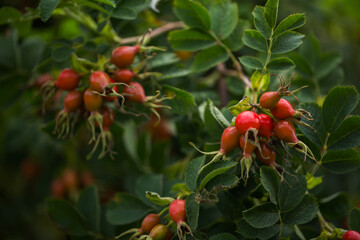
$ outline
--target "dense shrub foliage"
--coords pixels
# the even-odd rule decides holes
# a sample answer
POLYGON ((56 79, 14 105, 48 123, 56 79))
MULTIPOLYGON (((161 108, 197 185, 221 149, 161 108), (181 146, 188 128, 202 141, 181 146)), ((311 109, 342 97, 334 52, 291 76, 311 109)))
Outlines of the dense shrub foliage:
MULTIPOLYGON (((219 239, 360 239, 360 180, 359 173, 360 117, 358 113, 359 94, 353 80, 356 75, 355 61, 345 54, 344 61, 340 53, 322 44, 324 32, 339 31, 341 23, 324 18, 334 29, 320 21, 321 15, 307 3, 272 0, 263 1, 203 0, 40 0, 37 6, 10 3, 0 9, 0 24, 3 33, 0 39, 1 105, 1 131, 2 197, 1 239, 8 239, 219 239), (291 8, 307 13, 288 12, 291 8)), ((334 46, 341 46, 346 53, 359 51, 339 42, 334 46)), ((349 18, 356 18, 351 9, 346 9, 349 18)), ((333 4, 329 0, 323 8, 333 4)))

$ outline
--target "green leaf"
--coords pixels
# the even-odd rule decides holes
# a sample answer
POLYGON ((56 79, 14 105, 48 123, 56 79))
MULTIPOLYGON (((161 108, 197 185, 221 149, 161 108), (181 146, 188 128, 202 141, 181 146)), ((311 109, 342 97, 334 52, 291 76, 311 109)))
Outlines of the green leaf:
POLYGON ((356 147, 360 145, 360 116, 351 116, 344 120, 344 121, 334 133, 330 135, 329 139, 328 140, 328 144, 329 150, 344 150, 356 147))
POLYGON ((237 103, 237 104, 230 107, 228 109, 235 117, 239 115, 241 112, 250 110, 252 107, 249 102, 249 98, 248 97, 244 97, 244 98, 237 103))
POLYGON ((251 56, 244 56, 239 58, 240 62, 245 66, 251 69, 261 70, 263 67, 263 65, 259 58, 251 56))
POLYGON ((272 29, 275 28, 277 20, 278 10, 279 0, 268 0, 265 5, 265 17, 269 25, 272 29))
POLYGON ((267 74, 262 75, 259 71, 255 71, 252 75, 250 79, 251 84, 254 90, 257 91, 257 90, 264 91, 268 88, 270 81, 270 76, 271 75, 267 74))
MULTIPOLYGON (((167 52, 163 53, 160 53, 156 55, 156 58, 152 59, 151 64, 149 64, 151 69, 168 66, 173 64, 179 62, 180 60, 175 53, 171 52, 167 52)), ((167 67, 166 69, 168 69, 167 67)))
POLYGON ((275 58, 270 61, 267 66, 267 69, 271 71, 277 72, 278 71, 285 71, 291 69, 295 67, 295 63, 289 58, 285 57, 278 57, 280 58, 275 58))
POLYGON ((209 238, 209 240, 235 240, 239 239, 235 237, 229 233, 221 233, 214 235, 209 238))
POLYGON ((222 62, 225 62, 229 57, 229 56, 225 49, 224 49, 220 46, 216 45, 200 52, 200 53, 196 55, 193 65, 191 66, 191 70, 194 72, 202 72, 207 70, 213 67, 222 62))
POLYGON ((189 68, 185 67, 182 65, 177 65, 175 66, 171 66, 165 69, 164 70, 162 73, 163 75, 157 80, 164 80, 178 78, 186 76, 190 74, 191 72, 189 68))
POLYGON ((171 111, 175 113, 181 114, 185 114, 191 112, 194 107, 196 107, 196 103, 194 97, 188 92, 184 90, 168 85, 163 85, 163 88, 166 92, 168 96, 173 96, 174 98, 173 99, 164 101, 167 105, 171 107, 171 111))
POLYGON ((131 20, 136 19, 137 15, 137 12, 130 8, 122 7, 118 7, 112 12, 111 17, 116 19, 131 20))
POLYGON ((323 78, 318 80, 318 82, 321 87, 321 92, 323 95, 327 95, 330 90, 335 87, 341 85, 342 82, 344 81, 345 75, 343 68, 340 66, 338 66, 330 72, 327 76, 323 78))
POLYGON ((123 136, 122 134, 124 146, 127 152, 134 161, 136 161, 138 160, 138 156, 137 149, 138 141, 136 127, 134 121, 129 121, 125 123, 124 123, 123 127, 124 131, 123 136))
POLYGON ((213 104, 211 100, 209 100, 206 102, 199 106, 199 112, 201 120, 205 123, 205 126, 214 137, 217 136, 221 135, 223 131, 226 127, 230 126, 230 124, 219 109, 213 104))
POLYGON ((106 216, 107 220, 110 224, 117 225, 123 225, 131 223, 139 220, 143 218, 149 211, 149 207, 136 197, 136 196, 126 193, 117 193, 114 200, 111 200, 107 207, 106 216))
POLYGON ((15 20, 19 19, 22 15, 20 11, 14 8, 10 7, 4 7, 0 8, 0 25, 7 24, 15 20))
POLYGON ((312 220, 317 214, 318 210, 318 206, 316 200, 313 196, 309 195, 305 195, 305 196, 302 200, 292 211, 282 214, 282 219, 284 223, 289 224, 304 224, 312 220))
POLYGON ((83 215, 85 218, 87 225, 94 233, 98 233, 100 230, 100 206, 99 199, 98 190, 95 186, 91 186, 82 191, 79 197, 77 204, 79 210, 83 215))
POLYGON ((320 212, 321 212, 325 219, 329 220, 334 219, 341 219, 346 218, 350 209, 349 206, 349 199, 347 195, 347 193, 341 192, 337 192, 325 198, 319 199, 320 208, 320 212))
POLYGON ((184 22, 187 26, 192 27, 208 30, 210 29, 211 23, 210 16, 206 8, 201 5, 200 3, 190 0, 175 0, 173 4, 174 4, 174 11, 178 18, 184 22))
POLYGON ((273 54, 281 54, 289 52, 295 49, 301 45, 303 41, 302 42, 302 38, 304 37, 304 35, 296 32, 290 31, 285 31, 277 36, 274 41, 271 50, 273 54))
POLYGON ((186 199, 186 204, 185 202, 186 210, 187 222, 192 230, 195 231, 198 226, 199 210, 200 208, 199 203, 196 202, 196 195, 195 193, 191 193, 186 199))
POLYGON ((244 44, 243 45, 242 37, 243 39, 244 30, 249 28, 250 27, 250 23, 247 21, 242 19, 238 19, 237 24, 234 30, 230 35, 230 36, 223 41, 225 45, 233 51, 236 51, 242 48, 244 44))
POLYGON ((326 130, 331 133, 335 131, 349 114, 351 113, 358 103, 359 99, 359 95, 355 87, 351 86, 339 86, 332 89, 328 94, 324 102, 323 107, 323 119, 326 130))
POLYGON ((86 236, 87 232, 85 219, 75 207, 69 203, 63 200, 57 199, 47 199, 46 202, 47 211, 50 217, 60 229, 72 235, 79 236, 86 236))
POLYGON ((23 40, 20 49, 21 58, 22 68, 31 71, 36 67, 37 67, 40 61, 45 48, 45 43, 41 38, 37 37, 27 37, 27 38, 23 40))
POLYGON ((199 174, 198 178, 197 179, 197 185, 199 186, 199 190, 203 189, 208 182, 217 176, 224 173, 233 167, 237 165, 237 162, 227 161, 218 161, 206 166, 199 174))
POLYGON ((312 189, 321 184, 322 182, 322 178, 323 178, 322 176, 318 177, 316 177, 310 174, 311 173, 306 173, 307 187, 307 189, 311 190, 312 189))
POLYGON ((282 212, 286 212, 291 210, 295 208, 301 201, 305 195, 305 193, 307 189, 307 183, 305 178, 304 175, 295 175, 293 176, 284 174, 284 179, 285 180, 280 183, 280 189, 278 198, 279 200, 279 205, 280 209, 282 212))
POLYGON ((246 209, 245 208, 240 199, 233 195, 228 191, 222 191, 217 194, 218 198, 218 202, 216 204, 217 207, 223 216, 225 218, 232 221, 240 219, 242 216, 242 211, 246 209))
POLYGON ((200 170, 204 163, 205 159, 206 156, 204 154, 203 156, 196 158, 190 161, 185 172, 185 182, 187 186, 188 186, 190 190, 195 191, 197 186, 196 184, 197 182, 198 175, 198 171, 200 170))
POLYGON ((290 15, 281 21, 274 31, 273 36, 275 37, 285 31, 289 30, 293 30, 298 28, 304 25, 306 21, 305 14, 301 13, 296 13, 298 14, 294 14, 290 15))
POLYGON ((149 191, 146 191, 146 198, 147 198, 153 203, 160 206, 166 206, 170 204, 170 203, 176 199, 169 197, 161 197, 158 193, 149 191))
POLYGON ((314 120, 310 120, 303 118, 302 121, 307 124, 314 128, 316 132, 310 128, 305 126, 299 125, 299 127, 303 134, 314 143, 319 146, 322 147, 324 142, 327 135, 326 131, 323 124, 322 115, 322 109, 315 103, 301 103, 300 108, 305 110, 309 112, 314 120))
POLYGON ((255 228, 253 227, 244 220, 242 220, 238 223, 237 228, 237 232, 238 232, 243 236, 247 238, 257 238, 263 240, 269 239, 276 235, 280 230, 280 225, 278 224, 265 228, 255 228))
POLYGON ((316 67, 316 72, 315 72, 318 79, 325 77, 332 71, 342 62, 342 58, 339 52, 327 52, 322 54, 319 62, 317 66, 316 67))
POLYGON ((265 18, 265 8, 260 6, 256 6, 253 11, 252 14, 254 17, 254 24, 256 28, 264 37, 268 39, 270 38, 272 34, 272 30, 267 22, 265 18))
POLYGON ((253 49, 257 50, 261 52, 267 52, 267 48, 268 48, 267 44, 267 40, 261 34, 261 33, 256 30, 245 30, 243 37, 243 41, 245 45, 253 49))
POLYGON ((71 60, 72 66, 73 69, 78 72, 85 73, 85 74, 90 73, 89 65, 86 63, 90 63, 89 62, 87 59, 79 58, 75 55, 77 54, 72 54, 71 60))
POLYGON ((60 47, 53 50, 51 56, 52 60, 54 60, 56 62, 62 62, 67 60, 71 58, 73 53, 73 49, 69 47, 65 46, 64 47, 60 47))
POLYGON ((151 207, 157 207, 152 204, 152 203, 147 197, 147 192, 149 191, 153 192, 158 193, 161 195, 163 194, 164 180, 163 175, 157 174, 148 174, 142 176, 137 180, 136 184, 135 191, 137 195, 143 202, 147 204, 151 207))
POLYGON ((322 166, 328 170, 329 171, 336 174, 341 174, 357 170, 360 164, 360 153, 353 149, 347 149, 349 150, 341 151, 329 151, 324 157, 322 161, 322 166))
POLYGON ((42 21, 46 22, 50 17, 52 13, 57 6, 59 2, 59 0, 41 0, 38 7, 40 11, 40 17, 42 21))
POLYGON ((205 187, 208 191, 217 192, 232 188, 236 186, 239 181, 239 178, 232 174, 228 173, 224 173, 215 177, 208 182, 205 187))
POLYGON ((277 199, 280 187, 279 178, 275 170, 269 167, 265 166, 262 166, 260 170, 260 180, 263 186, 270 195, 270 199, 272 203, 277 204, 277 199))
POLYGON ((98 4, 95 3, 91 1, 85 0, 77 0, 77 4, 79 4, 81 6, 89 7, 101 12, 105 13, 107 15, 110 13, 103 8, 103 7, 98 4))
POLYGON ((263 203, 265 204, 258 205, 251 208, 245 211, 243 211, 243 214, 245 221, 255 228, 262 228, 269 227, 275 224, 279 219, 279 214, 277 209, 275 205, 271 203, 263 203))
POLYGON ((300 73, 300 74, 310 78, 313 76, 314 76, 314 71, 313 66, 311 66, 307 60, 301 55, 295 52, 294 52, 290 54, 291 58, 295 64, 296 66, 296 72, 300 73))
POLYGON ((114 0, 92 0, 100 3, 108 4, 106 5, 108 5, 114 8, 116 7, 116 4, 114 0))
POLYGON ((355 231, 360 232, 360 210, 355 208, 353 209, 352 210, 349 215, 349 226, 351 230, 355 231))
POLYGON ((237 24, 238 16, 238 7, 236 3, 232 3, 229 1, 220 1, 210 7, 209 12, 211 20, 211 29, 215 34, 215 35, 221 39, 226 39, 234 30, 237 24))
POLYGON ((205 49, 215 44, 215 40, 208 34, 199 30, 195 29, 181 29, 183 30, 178 30, 170 32, 168 36, 168 40, 172 48, 176 50, 195 51, 205 49))

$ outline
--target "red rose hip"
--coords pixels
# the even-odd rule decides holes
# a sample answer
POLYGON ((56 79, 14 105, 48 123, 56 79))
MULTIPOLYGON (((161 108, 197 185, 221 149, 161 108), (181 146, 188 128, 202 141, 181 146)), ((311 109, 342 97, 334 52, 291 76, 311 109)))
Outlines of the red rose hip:
POLYGON ((219 152, 226 155, 228 153, 239 147, 239 142, 240 134, 235 126, 229 126, 223 131, 221 139, 221 146, 219 152))
POLYGON ((285 119, 289 118, 293 116, 295 112, 292 106, 287 100, 283 99, 281 99, 275 107, 270 110, 273 116, 278 119, 285 119))
POLYGON ((360 234, 358 232, 354 231, 347 231, 343 236, 343 238, 341 239, 346 240, 360 240, 360 234))
POLYGON ((125 68, 129 66, 133 63, 135 56, 139 50, 139 46, 122 46, 113 50, 111 58, 111 62, 120 68, 125 68))
POLYGON ((141 225, 142 233, 146 234, 150 233, 153 228, 157 225, 160 224, 161 220, 160 216, 156 214, 148 214, 143 220, 141 225))
POLYGON ((274 123, 273 119, 269 116, 265 114, 259 114, 260 123, 260 127, 258 133, 258 135, 264 137, 268 138, 272 136, 273 134, 274 123))
POLYGON ((64 90, 72 90, 76 88, 77 87, 80 80, 80 74, 75 71, 75 70, 68 68, 61 71, 55 84, 56 84, 57 88, 64 90))
POLYGON ((179 199, 172 201, 169 207, 169 214, 171 218, 175 223, 179 224, 185 221, 186 219, 186 211, 185 200, 179 199))
POLYGON ((299 141, 296 135, 294 125, 293 127, 292 123, 287 120, 283 120, 276 123, 274 129, 275 136, 282 140, 286 142, 292 143, 296 143, 299 142, 299 141))
POLYGON ((260 120, 258 116, 259 115, 254 112, 250 111, 246 111, 242 112, 237 116, 235 121, 235 125, 240 134, 243 135, 251 128, 258 129, 260 128, 260 120))

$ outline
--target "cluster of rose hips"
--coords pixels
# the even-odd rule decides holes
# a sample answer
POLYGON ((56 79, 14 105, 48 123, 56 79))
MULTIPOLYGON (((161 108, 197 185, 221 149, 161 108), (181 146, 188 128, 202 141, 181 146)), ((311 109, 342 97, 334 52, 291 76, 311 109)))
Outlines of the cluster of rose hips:
POLYGON ((275 163, 276 155, 275 146, 272 145, 272 139, 275 138, 283 141, 300 152, 314 160, 316 160, 310 149, 301 141, 297 137, 293 123, 304 124, 300 119, 307 114, 311 117, 309 113, 302 109, 294 110, 291 104, 286 100, 281 97, 291 95, 295 92, 288 92, 289 85, 285 86, 281 86, 277 92, 265 92, 260 98, 258 105, 253 105, 253 111, 244 111, 237 115, 233 126, 229 126, 223 131, 221 139, 221 146, 219 151, 212 161, 215 161, 239 147, 242 149, 242 157, 240 161, 242 178, 246 181, 249 176, 249 171, 252 164, 252 153, 255 153, 258 160, 267 165, 273 167, 280 166, 275 163), (257 110, 262 113, 256 113, 257 110))
POLYGON ((92 134, 90 143, 94 143, 94 147, 88 156, 90 158, 101 143, 102 147, 99 159, 108 153, 113 158, 113 140, 110 128, 115 119, 115 113, 114 108, 124 113, 131 113, 124 110, 123 106, 125 102, 133 102, 142 104, 147 107, 155 114, 159 117, 156 108, 169 108, 161 104, 162 99, 158 98, 159 92, 154 96, 146 96, 144 89, 140 83, 132 80, 138 75, 130 69, 136 55, 141 47, 137 46, 122 46, 113 50, 110 61, 112 65, 107 67, 107 71, 91 71, 90 75, 78 72, 69 68, 62 70, 55 82, 50 81, 42 87, 45 98, 55 89, 67 92, 63 102, 64 106, 57 116, 54 132, 60 138, 64 138, 69 135, 73 124, 83 115, 87 115, 92 134), (96 133, 97 126, 100 130, 100 134, 96 133), (88 81, 80 81, 85 78, 88 81))
POLYGON ((53 197, 60 198, 65 198, 66 196, 70 196, 70 197, 77 193, 81 189, 89 186, 94 184, 95 180, 93 174, 89 171, 78 172, 73 169, 69 168, 67 168, 56 178, 52 181, 51 188, 51 192, 53 196, 53 197))
POLYGON ((174 222, 177 226, 177 232, 179 239, 184 239, 183 234, 183 228, 186 228, 191 233, 190 229, 186 223, 186 209, 185 204, 186 204, 185 200, 178 199, 171 202, 168 209, 171 220, 167 225, 160 223, 162 222, 160 214, 154 214, 152 213, 147 215, 142 221, 140 228, 131 229, 121 234, 115 238, 119 238, 123 236, 132 233, 134 234, 128 239, 149 239, 149 236, 153 240, 169 240, 172 238, 173 234, 170 228, 170 224, 171 226, 174 222))

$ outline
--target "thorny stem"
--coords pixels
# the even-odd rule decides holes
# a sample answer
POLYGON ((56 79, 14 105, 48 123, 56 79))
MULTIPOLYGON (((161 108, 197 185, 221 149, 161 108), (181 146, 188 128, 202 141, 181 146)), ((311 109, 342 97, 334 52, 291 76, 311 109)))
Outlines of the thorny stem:
POLYGON ((332 232, 334 231, 334 227, 333 229, 324 218, 320 211, 320 209, 317 213, 318 218, 322 227, 322 228, 326 228, 330 231, 332 232))
POLYGON ((243 81, 246 86, 252 89, 251 83, 248 77, 244 74, 240 63, 239 62, 228 47, 212 32, 211 31, 209 32, 211 35, 222 48, 225 49, 228 54, 233 62, 234 66, 237 71, 237 74, 239 78, 243 81))

